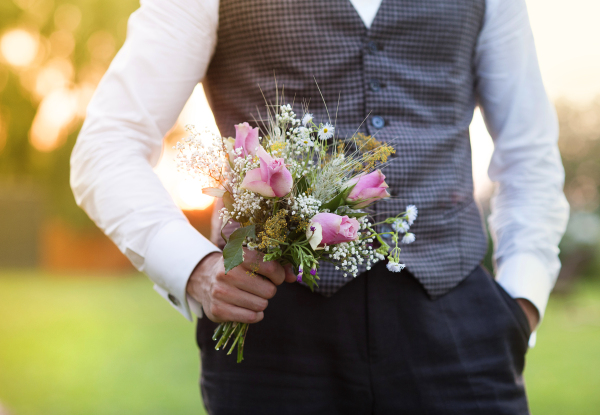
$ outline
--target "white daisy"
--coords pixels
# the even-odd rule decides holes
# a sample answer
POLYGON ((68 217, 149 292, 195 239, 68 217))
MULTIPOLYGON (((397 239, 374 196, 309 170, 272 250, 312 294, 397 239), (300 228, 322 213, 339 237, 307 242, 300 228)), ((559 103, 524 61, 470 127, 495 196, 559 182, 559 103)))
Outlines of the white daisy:
POLYGON ((416 219, 418 214, 418 210, 416 206, 412 205, 408 205, 406 209, 406 213, 408 218, 408 224, 411 225, 412 225, 415 220, 416 219))
POLYGON ((334 127, 330 125, 332 124, 327 123, 319 129, 318 134, 319 139, 324 140, 326 140, 334 136, 334 127))
POLYGON ((310 135, 310 131, 309 129, 304 127, 300 127, 298 135, 297 142, 298 143, 304 146, 312 147, 314 144, 312 139, 310 135))
POLYGON ((402 264, 391 261, 389 261, 386 266, 387 266, 387 269, 392 272, 398 272, 402 271, 405 267, 405 264, 402 264))
POLYGON ((305 128, 313 119, 313 115, 310 113, 305 113, 302 119, 302 124, 305 128))
POLYGON ((401 233, 405 233, 409 230, 410 226, 409 225, 406 221, 399 219, 392 224, 392 228, 397 232, 401 233))
POLYGON ((402 243, 407 244, 409 244, 415 241, 415 235, 416 234, 408 232, 410 233, 406 233, 406 234, 402 239, 402 243))
POLYGON ((313 141, 309 138, 305 138, 300 141, 301 145, 307 147, 312 147, 314 145, 313 141))

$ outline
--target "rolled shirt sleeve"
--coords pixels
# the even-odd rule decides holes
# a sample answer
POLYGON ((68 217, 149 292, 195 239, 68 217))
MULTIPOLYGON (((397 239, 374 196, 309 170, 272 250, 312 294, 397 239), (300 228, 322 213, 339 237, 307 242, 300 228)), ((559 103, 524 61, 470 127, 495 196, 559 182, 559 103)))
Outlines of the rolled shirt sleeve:
POLYGON ((86 118, 71 157, 71 185, 77 202, 130 260, 136 268, 145 272, 155 284, 155 289, 187 318, 191 319, 185 289, 192 270, 205 255, 219 250, 192 227, 165 189, 153 170, 160 157, 163 138, 174 123, 197 83, 203 78, 215 48, 218 17, 218 1, 182 0, 145 0, 129 19, 127 38, 99 85, 89 105, 86 118))
POLYGON ((558 245, 566 227, 569 213, 569 206, 563 192, 564 172, 558 148, 558 126, 555 111, 544 89, 537 59, 534 41, 524 0, 488 0, 485 19, 478 43, 475 58, 478 100, 489 132, 494 142, 494 150, 488 172, 491 179, 497 186, 491 202, 491 214, 489 224, 495 247, 496 278, 500 285, 514 298, 524 298, 533 303, 543 317, 551 290, 554 286, 560 267, 558 256, 558 245))

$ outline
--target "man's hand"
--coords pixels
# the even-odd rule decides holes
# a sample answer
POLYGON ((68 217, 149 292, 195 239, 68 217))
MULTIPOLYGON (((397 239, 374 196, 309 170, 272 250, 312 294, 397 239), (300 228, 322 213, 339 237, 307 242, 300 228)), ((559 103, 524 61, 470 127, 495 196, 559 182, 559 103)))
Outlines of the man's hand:
POLYGON ((532 332, 535 330, 539 322, 539 313, 536 307, 528 300, 521 298, 517 298, 516 300, 523 310, 527 318, 532 332))
POLYGON ((274 296, 278 286, 285 281, 290 282, 296 281, 296 277, 293 273, 291 265, 284 267, 275 262, 263 262, 261 253, 244 249, 244 263, 225 274, 222 253, 213 253, 208 255, 200 261, 192 273, 187 285, 187 293, 200 302, 207 317, 212 321, 217 322, 232 321, 244 323, 255 323, 263 319, 268 300, 274 296))

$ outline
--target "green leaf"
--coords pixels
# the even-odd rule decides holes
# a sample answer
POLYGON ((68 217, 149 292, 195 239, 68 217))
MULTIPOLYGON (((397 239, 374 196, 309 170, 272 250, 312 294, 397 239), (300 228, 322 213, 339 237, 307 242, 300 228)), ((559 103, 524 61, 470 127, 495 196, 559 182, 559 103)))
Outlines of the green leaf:
POLYGON ((297 189, 297 193, 300 194, 301 194, 307 191, 308 187, 308 182, 306 176, 303 176, 297 183, 296 187, 297 189))
POLYGON ((321 210, 325 209, 329 209, 330 212, 335 212, 339 206, 343 204, 348 195, 354 187, 354 185, 345 189, 335 197, 321 206, 321 210))
POLYGON ((243 244, 247 237, 255 238, 255 225, 250 225, 236 230, 232 233, 223 251, 223 255, 225 268, 225 273, 227 273, 232 269, 239 265, 243 262, 243 244))
POLYGON ((233 212, 234 210, 233 204, 234 202, 232 195, 228 192, 225 192, 222 198, 223 198, 223 201, 224 205, 229 212, 233 212))
POLYGON ((356 218, 363 217, 368 215, 368 213, 362 212, 357 212, 353 213, 344 213, 350 218, 356 218))

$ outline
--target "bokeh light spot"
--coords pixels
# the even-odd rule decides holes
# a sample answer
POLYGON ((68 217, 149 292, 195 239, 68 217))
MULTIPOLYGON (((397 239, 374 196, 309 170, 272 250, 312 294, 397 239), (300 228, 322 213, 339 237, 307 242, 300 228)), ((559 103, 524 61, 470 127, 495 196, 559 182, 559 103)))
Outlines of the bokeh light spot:
POLYGON ((0 112, 0 154, 4 148, 6 144, 6 128, 5 123, 2 117, 2 115, 0 112))
POLYGON ((64 143, 69 126, 76 116, 78 109, 78 93, 65 89, 60 89, 52 92, 45 97, 39 106, 30 131, 30 141, 33 147, 40 151, 48 152, 57 148, 64 143))
POLYGON ((75 39, 71 33, 63 30, 59 30, 51 34, 49 40, 50 40, 51 48, 52 55, 60 57, 66 57, 70 55, 73 51, 75 47, 75 39))
POLYGON ((56 58, 51 61, 40 70, 37 74, 35 88, 35 93, 41 98, 47 95, 51 92, 58 89, 66 88, 69 84, 74 74, 74 68, 69 60, 62 58, 56 58))
POLYGON ((33 34, 23 29, 14 29, 4 34, 0 42, 0 49, 5 60, 10 64, 17 67, 22 67, 30 65, 36 57, 38 49, 38 40, 33 34))
POLYGON ((74 31, 79 25, 81 21, 82 14, 78 6, 71 4, 63 4, 57 8, 54 14, 54 22, 57 28, 66 31, 74 31))
POLYGON ((116 46, 114 37, 109 33, 105 31, 97 31, 92 34, 88 40, 87 45, 89 51, 91 55, 94 60, 103 61, 109 61, 114 55, 116 46))

